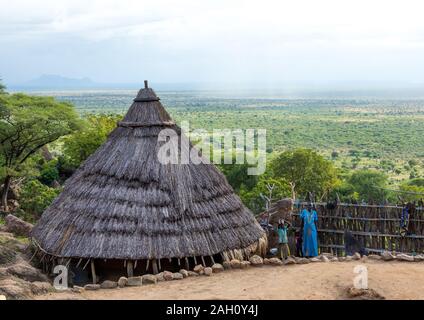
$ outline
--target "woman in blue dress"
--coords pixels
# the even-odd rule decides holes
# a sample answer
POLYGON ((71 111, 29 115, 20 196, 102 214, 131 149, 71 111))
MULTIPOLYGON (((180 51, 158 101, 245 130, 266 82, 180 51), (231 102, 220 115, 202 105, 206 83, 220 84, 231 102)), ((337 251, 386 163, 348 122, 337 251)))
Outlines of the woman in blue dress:
POLYGON ((317 232, 316 221, 318 220, 317 213, 313 208, 312 205, 308 205, 308 207, 302 210, 300 217, 302 221, 303 229, 303 245, 302 249, 304 257, 313 257, 318 256, 318 249, 317 232))

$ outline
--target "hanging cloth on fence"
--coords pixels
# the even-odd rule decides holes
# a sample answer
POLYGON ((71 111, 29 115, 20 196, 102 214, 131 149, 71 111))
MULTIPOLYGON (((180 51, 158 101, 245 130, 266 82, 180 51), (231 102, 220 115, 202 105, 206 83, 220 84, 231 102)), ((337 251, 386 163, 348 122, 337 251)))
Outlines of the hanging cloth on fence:
POLYGON ((408 212, 408 233, 409 235, 414 234, 416 234, 416 207, 415 203, 410 202, 407 204, 408 212))
POLYGON ((409 218, 409 208, 410 207, 406 206, 404 207, 403 207, 401 215, 400 228, 400 234, 403 238, 404 237, 408 234, 409 218))

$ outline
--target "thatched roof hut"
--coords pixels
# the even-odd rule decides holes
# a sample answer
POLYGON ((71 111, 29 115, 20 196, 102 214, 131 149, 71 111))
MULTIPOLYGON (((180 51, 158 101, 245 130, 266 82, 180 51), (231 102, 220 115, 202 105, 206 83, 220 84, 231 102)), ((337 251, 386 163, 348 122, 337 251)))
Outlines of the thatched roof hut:
POLYGON ((32 237, 37 246, 46 254, 53 257, 79 259, 116 259, 133 262, 142 260, 160 264, 161 259, 188 258, 203 262, 205 257, 215 258, 247 257, 258 249, 258 244, 266 241, 263 231, 250 212, 241 202, 221 172, 212 164, 161 164, 158 160, 158 150, 164 142, 157 141, 159 132, 168 127, 181 134, 181 130, 173 121, 152 89, 148 88, 146 80, 145 88, 141 89, 127 113, 102 146, 88 158, 66 183, 63 191, 46 210, 33 230, 32 237))

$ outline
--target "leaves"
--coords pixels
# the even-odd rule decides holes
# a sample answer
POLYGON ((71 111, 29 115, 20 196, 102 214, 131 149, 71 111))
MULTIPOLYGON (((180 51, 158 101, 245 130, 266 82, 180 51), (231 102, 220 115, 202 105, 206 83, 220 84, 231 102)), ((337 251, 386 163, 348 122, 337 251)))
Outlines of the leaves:
POLYGON ((31 180, 26 183, 22 189, 20 196, 21 209, 23 209, 27 215, 31 217, 36 219, 41 216, 42 212, 47 208, 60 192, 60 189, 51 188, 43 184, 37 180, 31 180))
MULTIPOLYGON (((364 201, 368 203, 380 203, 389 198, 390 194, 386 189, 388 185, 388 178, 384 173, 374 170, 362 169, 353 172, 345 178, 342 184, 336 188, 335 192, 339 195, 342 201, 360 201, 358 202, 364 201)), ((395 202, 398 199, 390 199, 395 202)))
POLYGON ((264 196, 270 199, 271 203, 277 200, 287 197, 291 197, 291 190, 289 185, 287 181, 283 179, 279 178, 273 178, 266 175, 260 176, 257 184, 250 190, 243 186, 240 191, 239 194, 244 204, 250 208, 253 212, 258 213, 263 212, 266 208, 266 198, 262 197, 264 196), (270 193, 270 186, 273 189, 270 193))
POLYGON ((336 170, 332 163, 314 151, 309 149, 295 149, 297 150, 283 152, 272 161, 271 166, 274 172, 275 177, 283 178, 290 183, 293 183, 297 196, 305 198, 308 194, 310 192, 319 197, 321 196, 333 188, 337 182, 337 177, 336 170))
POLYGON ((18 93, 20 94, 6 95, 0 96, 0 152, 2 165, 8 168, 16 169, 43 146, 54 141, 63 136, 69 134, 78 128, 80 124, 79 118, 72 105, 64 102, 59 102, 50 97, 35 97, 18 93))
POLYGON ((67 163, 76 168, 93 153, 95 152, 98 147, 105 142, 109 133, 115 128, 117 123, 121 118, 122 116, 114 114, 100 114, 98 115, 91 115, 87 116, 84 123, 84 127, 80 130, 69 136, 64 139, 63 150, 67 163))

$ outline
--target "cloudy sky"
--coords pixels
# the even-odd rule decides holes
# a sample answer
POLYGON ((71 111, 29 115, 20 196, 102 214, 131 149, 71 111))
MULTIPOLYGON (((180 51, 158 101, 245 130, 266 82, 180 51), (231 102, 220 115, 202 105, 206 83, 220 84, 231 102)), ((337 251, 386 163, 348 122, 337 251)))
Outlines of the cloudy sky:
POLYGON ((156 82, 173 83, 184 82, 279 83, 365 83, 372 82, 389 83, 424 84, 424 25, 422 1, 359 0, 351 1, 261 0, 181 0, 177 1, 157 0, 144 1, 136 0, 37 0, 0 0, 0 76, 7 83, 21 83, 45 74, 56 74, 74 78, 88 77, 97 82, 122 83, 134 83, 146 78, 156 82))

